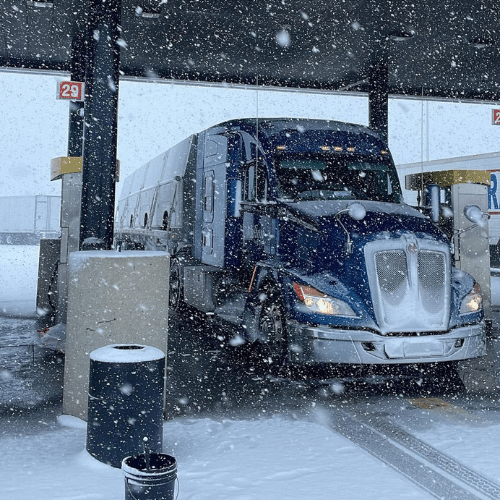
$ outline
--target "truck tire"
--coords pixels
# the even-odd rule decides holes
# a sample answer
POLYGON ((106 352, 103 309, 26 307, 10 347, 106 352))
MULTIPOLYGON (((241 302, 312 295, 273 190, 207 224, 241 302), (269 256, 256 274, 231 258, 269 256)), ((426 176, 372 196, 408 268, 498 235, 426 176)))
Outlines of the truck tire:
POLYGON ((181 267, 179 263, 176 259, 172 259, 170 270, 169 287, 169 314, 179 315, 182 310, 184 305, 183 288, 181 276, 181 267))
POLYGON ((285 310, 281 299, 278 293, 274 291, 266 292, 266 297, 264 300, 260 314, 258 326, 260 339, 264 357, 268 357, 275 367, 280 367, 285 364, 287 357, 287 344, 286 325, 285 310))

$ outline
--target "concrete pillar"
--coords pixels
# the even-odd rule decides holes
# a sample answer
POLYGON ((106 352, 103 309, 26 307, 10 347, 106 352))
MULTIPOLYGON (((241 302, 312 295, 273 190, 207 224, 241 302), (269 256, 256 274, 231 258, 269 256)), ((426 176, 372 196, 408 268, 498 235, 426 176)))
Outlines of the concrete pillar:
POLYGON ((128 251, 124 252, 104 251, 74 251, 69 257, 68 309, 67 313, 64 381, 63 396, 63 413, 86 420, 88 404, 88 387, 90 360, 89 355, 95 349, 112 344, 124 344, 131 343, 152 346, 160 349, 167 355, 168 324, 169 256, 163 252, 128 251))
POLYGON ((58 270, 58 304, 56 318, 56 323, 66 323, 67 313, 68 287, 68 258, 70 253, 79 250, 80 221, 82 178, 81 172, 69 172, 62 175, 61 204, 61 246, 58 270))

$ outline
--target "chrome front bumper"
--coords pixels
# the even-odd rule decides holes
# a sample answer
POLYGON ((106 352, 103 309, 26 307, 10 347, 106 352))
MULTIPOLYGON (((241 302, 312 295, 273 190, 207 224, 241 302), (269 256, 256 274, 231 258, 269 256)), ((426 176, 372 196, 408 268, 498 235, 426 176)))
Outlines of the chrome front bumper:
POLYGON ((414 336, 382 336, 367 331, 335 329, 326 327, 315 327, 292 322, 286 324, 289 343, 290 362, 298 363, 329 363, 352 364, 394 364, 425 363, 463 360, 486 355, 485 327, 484 322, 478 324, 457 328, 443 334, 414 336))

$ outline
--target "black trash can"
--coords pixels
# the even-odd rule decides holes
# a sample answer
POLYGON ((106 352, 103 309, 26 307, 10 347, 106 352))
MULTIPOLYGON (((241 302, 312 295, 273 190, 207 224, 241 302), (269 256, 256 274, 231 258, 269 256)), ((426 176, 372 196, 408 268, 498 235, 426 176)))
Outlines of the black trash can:
POLYGON ((118 344, 103 347, 91 352, 90 360, 87 435, 86 448, 89 454, 104 463, 120 469, 123 458, 142 453, 146 449, 154 453, 162 453, 162 435, 164 394, 165 354, 155 347, 130 344, 118 344))
POLYGON ((175 482, 177 478, 177 464, 175 458, 166 454, 147 453, 125 458, 122 463, 122 470, 124 474, 125 482, 125 500, 174 500, 175 482))

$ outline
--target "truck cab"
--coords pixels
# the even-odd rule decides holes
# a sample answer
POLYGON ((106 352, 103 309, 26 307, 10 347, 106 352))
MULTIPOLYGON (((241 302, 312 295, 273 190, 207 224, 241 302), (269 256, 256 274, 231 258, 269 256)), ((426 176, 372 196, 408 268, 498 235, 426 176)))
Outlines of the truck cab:
MULTIPOLYGON (((183 206, 177 234, 171 224, 160 239, 161 229, 149 228, 150 235, 172 254, 171 306, 174 310, 181 301, 232 324, 249 345, 263 346, 276 363, 367 365, 429 363, 467 359, 485 354, 484 326, 481 293, 472 276, 452 267, 449 238, 422 213, 404 203, 397 174, 389 149, 377 134, 365 127, 340 122, 283 118, 234 120, 220 124, 190 138, 184 157, 185 168, 175 167, 179 175, 176 204, 183 206)), ((150 210, 163 214, 165 207, 156 206, 150 210)), ((127 234, 118 232, 118 238, 123 240, 127 234)))

